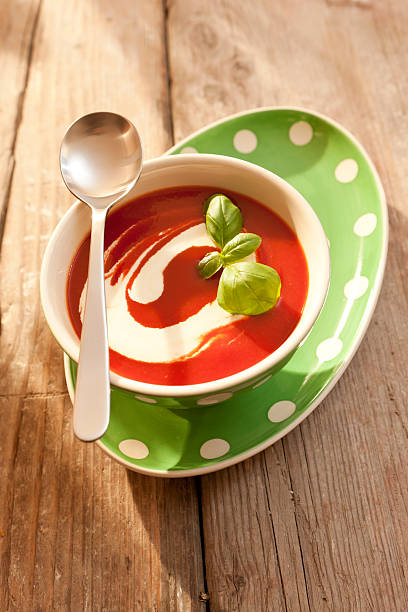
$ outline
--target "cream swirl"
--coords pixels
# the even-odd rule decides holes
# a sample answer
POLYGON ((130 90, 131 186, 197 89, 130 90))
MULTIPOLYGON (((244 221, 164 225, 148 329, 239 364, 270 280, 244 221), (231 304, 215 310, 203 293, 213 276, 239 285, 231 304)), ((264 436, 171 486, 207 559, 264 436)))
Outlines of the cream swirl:
MULTIPOLYGON (((204 349, 208 344, 203 344, 203 337, 212 331, 244 318, 240 315, 231 315, 221 308, 215 300, 207 304, 187 319, 176 324, 165 327, 146 327, 135 320, 129 312, 127 299, 143 304, 148 304, 158 299, 164 291, 164 271, 174 257, 194 246, 215 248, 206 231, 205 223, 200 223, 182 231, 157 250, 154 249, 160 236, 141 253, 126 274, 120 274, 114 285, 109 281, 116 270, 120 270, 123 257, 117 261, 109 272, 105 274, 105 285, 109 342, 110 348, 122 355, 134 360, 155 363, 163 363, 178 360, 197 353, 204 349), (135 276, 136 269, 143 263, 135 276)), ((82 321, 86 284, 81 295, 79 308, 82 321)), ((121 239, 120 236, 105 253, 105 259, 121 239)))

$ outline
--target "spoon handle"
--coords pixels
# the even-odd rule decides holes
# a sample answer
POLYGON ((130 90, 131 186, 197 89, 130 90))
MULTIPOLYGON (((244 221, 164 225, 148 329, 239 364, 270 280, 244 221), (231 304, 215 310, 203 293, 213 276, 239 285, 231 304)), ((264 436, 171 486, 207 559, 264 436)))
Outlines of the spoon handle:
POLYGON ((104 234, 106 210, 102 209, 92 208, 92 223, 88 271, 88 282, 85 309, 82 328, 81 341, 73 414, 73 424, 75 436, 84 441, 91 442, 101 437, 106 430, 109 422, 110 404, 109 359, 104 279, 104 234))

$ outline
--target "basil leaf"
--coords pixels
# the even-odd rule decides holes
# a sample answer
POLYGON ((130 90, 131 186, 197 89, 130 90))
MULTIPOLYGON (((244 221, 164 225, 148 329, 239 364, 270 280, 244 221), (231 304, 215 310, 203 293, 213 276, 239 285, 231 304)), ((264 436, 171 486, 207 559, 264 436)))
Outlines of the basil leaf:
POLYGON ((218 304, 224 309, 232 314, 237 314, 252 315, 264 313, 273 307, 276 303, 280 295, 281 283, 278 273, 272 268, 263 264, 251 262, 238 262, 230 265, 224 268, 219 284, 217 295, 218 304))
POLYGON ((204 215, 206 215, 209 205, 212 199, 213 198, 217 196, 221 196, 224 194, 214 194, 210 196, 204 201, 203 207, 203 211, 204 215))
POLYGON ((239 233, 225 245, 221 252, 221 257, 224 264, 228 264, 239 261, 254 252, 260 245, 262 240, 258 235, 251 233, 239 233))
POLYGON ((222 261, 219 252, 212 251, 206 254, 201 260, 198 264, 198 270, 201 276, 205 279, 209 278, 215 274, 222 266, 222 261))
POLYGON ((206 225, 207 231, 215 243, 221 248, 242 230, 242 216, 238 207, 233 204, 227 196, 220 194, 211 195, 206 214, 206 225))

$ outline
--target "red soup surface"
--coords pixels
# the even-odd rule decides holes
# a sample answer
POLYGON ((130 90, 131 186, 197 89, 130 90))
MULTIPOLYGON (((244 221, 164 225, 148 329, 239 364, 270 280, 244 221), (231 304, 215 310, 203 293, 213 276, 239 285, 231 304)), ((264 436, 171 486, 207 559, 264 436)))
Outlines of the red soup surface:
MULTIPOLYGON (((113 210, 108 216, 105 234, 105 279, 111 370, 122 376, 139 381, 167 385, 186 385, 216 380, 244 370, 267 357, 287 339, 300 319, 308 291, 308 268, 303 250, 295 234, 282 219, 260 203, 240 194, 214 188, 195 186, 165 189, 147 194, 113 210), (204 225, 203 202, 210 195, 221 191, 229 196, 242 212, 245 231, 261 235, 262 242, 256 253, 256 260, 276 269, 282 281, 281 295, 275 307, 263 314, 252 316, 230 315, 217 305, 216 296, 220 272, 210 279, 201 279, 196 266, 205 253, 217 249, 209 238, 204 225)), ((67 282, 67 302, 72 324, 79 337, 81 332, 81 315, 85 293, 89 247, 89 235, 80 246, 73 259, 67 282)))

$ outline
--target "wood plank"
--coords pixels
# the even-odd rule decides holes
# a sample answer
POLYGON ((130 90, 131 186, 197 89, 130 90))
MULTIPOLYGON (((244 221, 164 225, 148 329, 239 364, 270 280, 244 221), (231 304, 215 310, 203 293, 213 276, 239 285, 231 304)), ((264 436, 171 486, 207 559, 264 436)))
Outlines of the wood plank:
MULTIPOLYGON (((170 481, 146 478, 124 470, 93 445, 84 445, 72 437, 71 410, 63 375, 62 354, 47 327, 41 311, 38 288, 40 263, 49 235, 72 199, 62 184, 58 164, 59 142, 73 118, 96 109, 114 110, 131 118, 141 131, 146 158, 163 153, 171 144, 162 1, 122 2, 119 8, 107 0, 54 2, 43 0, 36 34, 15 151, 16 160, 4 236, 0 269, 2 326, 0 342, 1 377, 0 388, 1 411, 0 426, 1 487, 0 504, 0 610, 200 610, 199 594, 204 588, 196 488, 193 480, 170 481)), ((15 29, 20 13, 10 9, 15 29)))
POLYGON ((220 0, 205 6, 195 0, 188 4, 175 0, 170 5, 168 26, 175 140, 223 116, 257 106, 292 105, 314 108, 344 123, 364 144, 381 174, 390 206, 391 241, 384 289, 367 336, 342 381, 309 419, 274 447, 244 464, 202 479, 202 499, 207 576, 211 605, 215 610, 326 610, 400 610, 408 608, 407 577, 408 542, 406 521, 407 495, 407 438, 406 365, 408 358, 408 304, 404 262, 408 261, 408 196, 404 170, 407 165, 406 101, 408 86, 404 67, 408 59, 408 6, 398 0, 381 3, 313 0, 309 2, 272 3, 259 0, 255 7, 241 0, 231 3, 220 0), (272 588, 266 604, 266 588, 272 588))
POLYGON ((2 75, 3 85, 0 90, 0 140, 2 147, 0 155, 0 239, 2 235, 14 166, 16 137, 21 120, 25 88, 30 69, 32 52, 32 43, 38 21, 40 0, 29 0, 15 3, 4 2, 0 4, 0 55, 2 59, 2 75))
POLYGON ((195 560, 201 556, 195 537, 199 536, 190 514, 196 503, 194 486, 189 486, 190 481, 149 478, 125 471, 93 445, 85 445, 72 438, 71 404, 67 397, 36 398, 29 396, 25 399, 1 400, 8 410, 15 408, 21 415, 19 440, 14 463, 11 511, 13 522, 2 539, 9 541, 10 568, 1 610, 96 610, 105 606, 107 610, 184 609, 191 610, 200 609, 198 587, 194 588, 198 578, 195 560))
POLYGON ((277 443, 269 455, 264 453, 235 467, 202 478, 202 500, 207 574, 211 607, 216 610, 235 611, 248 610, 309 610, 294 513, 290 482, 281 443, 277 443))

